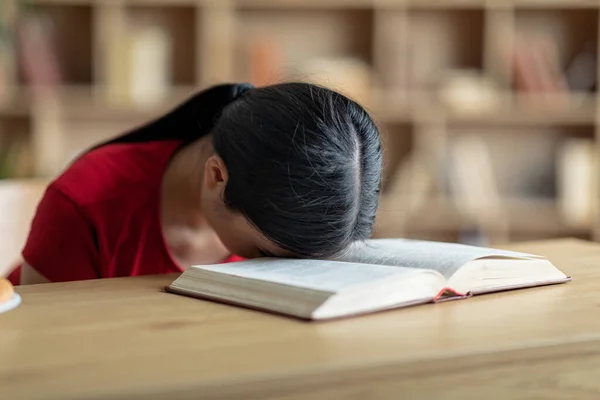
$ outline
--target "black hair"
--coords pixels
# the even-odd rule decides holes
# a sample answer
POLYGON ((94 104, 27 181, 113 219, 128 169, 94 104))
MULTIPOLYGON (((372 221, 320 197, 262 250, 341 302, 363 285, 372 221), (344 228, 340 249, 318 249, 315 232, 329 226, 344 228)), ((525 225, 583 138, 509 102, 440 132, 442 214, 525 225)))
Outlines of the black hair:
POLYGON ((338 255, 354 242, 366 240, 371 236, 378 205, 382 166, 382 154, 378 129, 364 108, 341 94, 323 87, 307 83, 283 83, 256 89, 248 84, 226 84, 214 86, 197 94, 166 115, 149 124, 103 144, 178 139, 184 141, 193 141, 211 133, 215 152, 222 158, 229 172, 229 179, 224 194, 224 201, 228 208, 241 214, 267 238, 282 248, 300 257, 328 257, 338 255))

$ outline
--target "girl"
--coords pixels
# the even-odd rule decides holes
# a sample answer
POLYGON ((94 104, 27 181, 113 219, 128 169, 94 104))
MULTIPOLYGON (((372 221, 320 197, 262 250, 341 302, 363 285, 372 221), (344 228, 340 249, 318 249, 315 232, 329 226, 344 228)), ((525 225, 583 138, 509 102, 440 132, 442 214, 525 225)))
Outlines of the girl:
POLYGON ((21 269, 21 283, 53 282, 179 272, 193 264, 209 264, 263 256, 324 258, 340 254, 354 241, 370 238, 377 208, 382 166, 382 157, 378 130, 366 111, 356 103, 336 92, 307 83, 287 83, 259 88, 246 84, 222 84, 199 93, 163 117, 86 152, 49 185, 38 207, 23 254, 25 262, 21 269))

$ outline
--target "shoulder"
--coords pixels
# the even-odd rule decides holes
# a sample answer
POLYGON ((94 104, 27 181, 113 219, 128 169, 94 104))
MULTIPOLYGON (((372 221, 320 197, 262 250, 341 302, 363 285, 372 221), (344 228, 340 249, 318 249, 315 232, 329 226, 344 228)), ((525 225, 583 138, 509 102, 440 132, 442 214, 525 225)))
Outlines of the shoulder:
POLYGON ((141 192, 144 188, 153 189, 159 185, 164 171, 171 157, 180 145, 179 141, 155 141, 144 143, 134 143, 110 144, 90 151, 84 154, 76 160, 60 175, 53 181, 52 187, 60 192, 76 204, 84 206, 90 203, 121 197, 127 192, 141 192))

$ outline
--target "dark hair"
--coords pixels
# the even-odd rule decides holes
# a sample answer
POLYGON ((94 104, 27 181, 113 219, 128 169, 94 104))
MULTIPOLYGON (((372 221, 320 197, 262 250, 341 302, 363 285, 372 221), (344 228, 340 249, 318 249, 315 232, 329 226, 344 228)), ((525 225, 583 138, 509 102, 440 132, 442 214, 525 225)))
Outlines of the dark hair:
POLYGON ((224 201, 230 209, 239 212, 269 239, 284 249, 303 257, 325 257, 334 256, 345 250, 351 243, 368 239, 371 235, 378 205, 382 165, 381 147, 378 129, 366 111, 357 103, 342 95, 326 88, 306 83, 284 83, 257 89, 247 84, 219 85, 199 93, 162 118, 104 144, 178 139, 191 142, 212 132, 215 152, 222 158, 229 171, 229 180, 224 193, 224 201))

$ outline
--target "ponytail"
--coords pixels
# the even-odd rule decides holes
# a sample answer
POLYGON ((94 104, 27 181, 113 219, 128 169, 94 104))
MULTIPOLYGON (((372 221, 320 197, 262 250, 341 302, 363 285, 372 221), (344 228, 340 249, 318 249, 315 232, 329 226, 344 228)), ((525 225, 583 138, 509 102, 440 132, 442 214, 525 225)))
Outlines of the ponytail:
POLYGON ((166 140, 180 140, 184 142, 190 142, 209 135, 224 108, 249 90, 254 88, 251 84, 245 83, 238 84, 222 84, 211 87, 196 94, 165 115, 149 123, 108 141, 97 145, 93 149, 112 144, 123 143, 139 143, 166 140))

